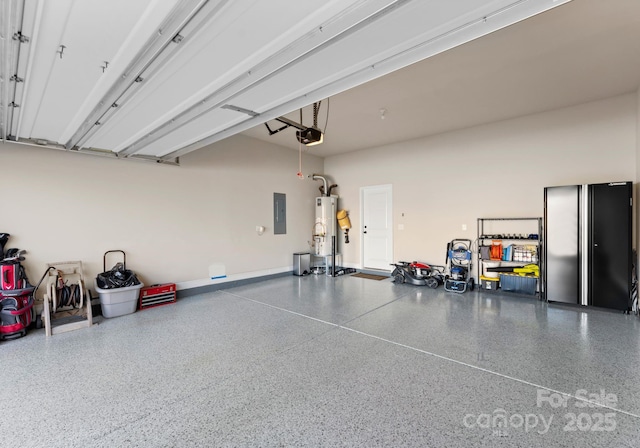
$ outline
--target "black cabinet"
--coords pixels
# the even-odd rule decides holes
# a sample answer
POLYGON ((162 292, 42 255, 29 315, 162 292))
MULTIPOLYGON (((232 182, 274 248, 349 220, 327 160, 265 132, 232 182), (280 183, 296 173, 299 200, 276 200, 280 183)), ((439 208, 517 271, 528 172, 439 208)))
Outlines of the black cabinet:
POLYGON ((632 283, 632 182, 612 182, 600 184, 566 186, 545 188, 545 222, 544 229, 546 248, 544 260, 543 283, 545 298, 549 301, 595 306, 626 311, 630 309, 630 294, 632 283))

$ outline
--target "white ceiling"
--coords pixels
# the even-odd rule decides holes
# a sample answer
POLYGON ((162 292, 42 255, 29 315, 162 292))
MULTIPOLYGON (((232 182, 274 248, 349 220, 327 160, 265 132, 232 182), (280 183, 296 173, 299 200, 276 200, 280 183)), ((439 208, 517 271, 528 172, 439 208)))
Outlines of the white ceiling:
POLYGON ((324 144, 313 149, 322 155, 368 147, 632 90, 638 84, 637 51, 629 42, 637 43, 638 0, 575 0, 561 7, 568 0, 271 0, 79 0, 3 0, 0 6, 1 54, 0 61, 0 128, 4 139, 66 150, 167 161, 239 132, 296 148, 293 129, 268 137, 264 126, 253 127, 321 99, 331 97, 330 123, 324 144), (388 109, 384 123, 379 118, 379 108, 388 109), (22 43, 16 38, 18 31, 30 39, 22 43), (425 62, 392 72, 429 57, 425 62), (539 16, 502 29, 541 12, 539 16))
MULTIPOLYGON (((325 156, 392 143, 601 99, 638 90, 640 83, 640 0, 575 0, 564 5, 347 91, 331 97, 329 123, 323 144, 308 148, 309 153, 325 156), (381 108, 386 109, 385 120, 380 119, 381 108)), ((243 134, 298 150, 298 143, 292 128, 270 137, 264 125, 249 129, 243 134)), ((318 121, 321 129, 324 125, 326 108, 323 101, 318 121)), ((312 113, 307 107, 304 111, 304 124, 311 124, 312 113)), ((299 113, 286 115, 299 122, 299 113)))

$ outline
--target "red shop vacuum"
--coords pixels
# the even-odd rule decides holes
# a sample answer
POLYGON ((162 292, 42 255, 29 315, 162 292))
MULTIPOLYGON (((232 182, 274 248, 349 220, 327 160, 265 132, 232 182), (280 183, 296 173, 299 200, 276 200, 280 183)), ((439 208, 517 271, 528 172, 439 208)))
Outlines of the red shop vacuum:
POLYGON ((25 251, 17 249, 9 249, 5 252, 4 247, 10 236, 8 233, 0 233, 0 279, 0 340, 17 338, 26 335, 27 329, 33 321, 35 313, 33 309, 35 288, 28 282, 24 268, 21 263, 25 258, 21 256, 25 251))

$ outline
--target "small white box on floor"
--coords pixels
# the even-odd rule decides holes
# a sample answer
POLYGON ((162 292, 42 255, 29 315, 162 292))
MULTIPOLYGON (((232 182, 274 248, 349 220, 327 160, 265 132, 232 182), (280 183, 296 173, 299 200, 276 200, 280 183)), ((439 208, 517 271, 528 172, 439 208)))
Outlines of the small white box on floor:
POLYGON ((215 279, 225 278, 226 276, 226 272, 225 265, 221 263, 216 263, 209 266, 209 276, 212 280, 215 279))
POLYGON ((139 293, 144 284, 140 283, 139 285, 110 289, 95 288, 99 295, 102 312, 102 315, 106 318, 111 318, 133 313, 137 310, 139 293))

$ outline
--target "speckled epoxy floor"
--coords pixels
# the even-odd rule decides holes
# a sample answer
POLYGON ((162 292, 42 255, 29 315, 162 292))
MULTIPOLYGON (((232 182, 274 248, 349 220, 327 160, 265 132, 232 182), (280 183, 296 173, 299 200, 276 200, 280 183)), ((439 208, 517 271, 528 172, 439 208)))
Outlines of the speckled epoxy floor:
POLYGON ((324 276, 298 277, 291 276, 182 299, 178 303, 101 321, 98 325, 46 339, 42 330, 32 330, 25 338, 0 343, 1 405, 0 446, 42 447, 201 446, 448 446, 581 446, 640 446, 640 318, 603 311, 549 305, 530 298, 473 292, 460 294, 346 276, 333 279, 324 276), (583 401, 597 398, 606 408, 583 401))

